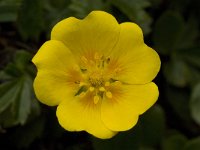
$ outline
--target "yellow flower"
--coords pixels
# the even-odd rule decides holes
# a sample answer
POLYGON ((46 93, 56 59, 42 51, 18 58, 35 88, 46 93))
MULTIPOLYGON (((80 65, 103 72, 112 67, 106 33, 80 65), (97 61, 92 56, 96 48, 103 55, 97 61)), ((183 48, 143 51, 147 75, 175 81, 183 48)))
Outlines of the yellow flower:
POLYGON ((102 11, 92 11, 85 19, 81 20, 71 17, 67 18, 56 24, 51 33, 51 40, 44 43, 35 56, 32 61, 37 66, 38 72, 34 82, 34 88, 36 95, 41 102, 50 106, 58 105, 56 114, 60 125, 67 130, 72 131, 85 131, 99 138, 105 139, 113 137, 118 132, 128 130, 136 124, 139 116, 152 106, 157 100, 159 93, 156 85, 152 81, 157 74, 160 68, 160 59, 156 52, 148 46, 144 44, 142 31, 136 24, 129 22, 119 24, 112 15, 102 11))

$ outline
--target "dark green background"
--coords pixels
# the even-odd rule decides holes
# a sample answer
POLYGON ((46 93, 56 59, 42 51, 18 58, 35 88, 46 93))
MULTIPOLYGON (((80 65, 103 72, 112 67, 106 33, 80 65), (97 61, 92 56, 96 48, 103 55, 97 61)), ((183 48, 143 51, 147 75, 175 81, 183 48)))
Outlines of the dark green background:
POLYGON ((96 150, 200 150, 200 38, 199 34, 200 20, 200 4, 199 0, 0 0, 0 150, 96 150), (66 17, 73 16, 83 19, 91 10, 104 10, 114 15, 119 22, 132 21, 140 25, 143 30, 146 43, 157 51, 161 57, 162 65, 160 72, 154 81, 159 86, 160 96, 157 102, 153 107, 140 117, 138 124, 132 130, 120 133, 110 140, 103 140, 97 139, 84 132, 68 132, 61 128, 57 121, 55 113, 56 108, 43 105, 37 101, 34 95, 32 84, 34 78, 36 74, 36 69, 31 62, 31 59, 38 49, 49 37, 52 27, 59 21, 66 17))

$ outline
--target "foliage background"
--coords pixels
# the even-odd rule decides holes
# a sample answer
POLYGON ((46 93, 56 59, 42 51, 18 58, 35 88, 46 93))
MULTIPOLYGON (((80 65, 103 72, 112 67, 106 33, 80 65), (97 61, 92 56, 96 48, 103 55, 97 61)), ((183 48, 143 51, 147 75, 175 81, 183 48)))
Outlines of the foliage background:
POLYGON ((11 149, 18 150, 111 150, 173 150, 200 150, 200 38, 199 34, 200 20, 200 2, 197 0, 0 0, 0 150, 7 150, 11 149), (162 68, 155 80, 160 90, 160 97, 156 104, 151 109, 141 116, 137 125, 129 131, 123 132, 109 140, 100 140, 93 137, 84 132, 73 133, 65 131, 58 124, 55 114, 56 108, 44 106, 36 100, 32 87, 32 83, 36 73, 36 69, 31 62, 31 59, 38 49, 45 41, 49 39, 49 35, 52 28, 56 23, 66 17, 73 16, 80 18, 85 17, 90 11, 99 9, 106 11, 114 15, 119 22, 131 21, 135 22, 141 26, 144 32, 145 42, 152 47, 159 53, 162 63, 162 68))

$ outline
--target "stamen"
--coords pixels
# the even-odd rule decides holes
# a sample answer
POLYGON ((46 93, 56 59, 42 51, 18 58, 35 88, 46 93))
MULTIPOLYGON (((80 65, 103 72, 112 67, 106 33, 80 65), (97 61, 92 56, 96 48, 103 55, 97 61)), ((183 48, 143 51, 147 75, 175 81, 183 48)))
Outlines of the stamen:
POLYGON ((100 91, 104 92, 105 90, 105 88, 104 87, 100 87, 99 90, 100 91))
POLYGON ((88 72, 87 71, 87 69, 83 68, 81 68, 81 72, 84 73, 88 72))
POLYGON ((87 85, 83 82, 80 82, 79 84, 79 88, 80 87, 84 85, 87 85))
POLYGON ((80 81, 76 81, 73 83, 77 84, 80 84, 80 81))
POLYGON ((105 82, 105 86, 107 87, 110 86, 110 82, 106 81, 108 82, 105 82))
POLYGON ((116 81, 115 80, 114 85, 120 86, 122 83, 120 81, 116 81))
POLYGON ((122 69, 118 67, 118 69, 117 67, 114 71, 115 73, 119 73, 122 69))
POLYGON ((84 56, 82 56, 81 59, 86 65, 88 62, 87 58, 84 56))
POLYGON ((85 86, 81 86, 77 92, 76 91, 75 96, 80 95, 82 93, 87 91, 87 87, 85 86))
POLYGON ((93 99, 95 105, 96 104, 97 104, 100 99, 99 96, 95 95, 93 99))
POLYGON ((93 92, 95 88, 91 86, 92 87, 89 87, 90 92, 93 92))
POLYGON ((107 90, 106 95, 108 98, 112 98, 112 94, 109 90, 108 92, 107 90))
POLYGON ((102 57, 96 52, 94 56, 95 61, 96 60, 98 60, 102 57))
POLYGON ((82 98, 86 95, 86 92, 83 92, 78 95, 82 98))
POLYGON ((110 57, 108 57, 106 61, 106 62, 108 65, 110 61, 110 57))

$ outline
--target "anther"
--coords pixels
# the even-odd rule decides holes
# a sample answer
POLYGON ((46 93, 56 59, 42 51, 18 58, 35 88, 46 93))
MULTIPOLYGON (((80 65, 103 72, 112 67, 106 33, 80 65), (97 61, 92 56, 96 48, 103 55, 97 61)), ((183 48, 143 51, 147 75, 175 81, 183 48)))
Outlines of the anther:
POLYGON ((98 60, 102 57, 96 52, 94 56, 95 61, 96 60, 98 60))
POLYGON ((106 61, 107 65, 110 61, 110 57, 108 57, 106 61))
POLYGON ((115 73, 118 73, 123 70, 121 68, 117 68, 113 71, 115 71, 115 73))
POLYGON ((89 87, 90 92, 93 92, 95 88, 91 86, 92 87, 89 87))
POLYGON ((111 83, 107 81, 106 83, 105 81, 105 85, 107 88, 110 84, 111 83))
POLYGON ((82 86, 86 84, 84 82, 80 82, 79 85, 80 88, 82 86))
POLYGON ((95 105, 96 104, 97 104, 100 99, 99 96, 95 95, 93 99, 95 105))
POLYGON ((100 91, 104 92, 105 90, 105 88, 104 87, 100 87, 99 90, 100 91))
POLYGON ((86 95, 86 92, 82 92, 78 95, 82 98, 86 95))
POLYGON ((80 84, 80 81, 76 81, 73 83, 77 84, 80 84))
POLYGON ((114 83, 115 85, 120 86, 122 83, 119 81, 115 81, 114 83))
POLYGON ((108 98, 112 98, 112 94, 109 90, 108 92, 107 90, 106 95, 108 98))
POLYGON ((82 56, 81 59, 86 65, 88 62, 87 58, 84 56, 82 56))

